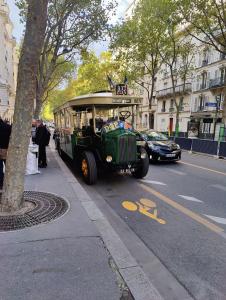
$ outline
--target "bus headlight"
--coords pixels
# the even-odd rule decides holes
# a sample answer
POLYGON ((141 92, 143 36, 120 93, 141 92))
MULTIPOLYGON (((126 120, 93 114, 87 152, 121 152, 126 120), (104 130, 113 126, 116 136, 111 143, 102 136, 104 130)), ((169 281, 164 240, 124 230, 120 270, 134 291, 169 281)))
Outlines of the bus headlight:
POLYGON ((108 163, 112 162, 112 155, 111 157, 110 155, 106 157, 106 160, 108 163))

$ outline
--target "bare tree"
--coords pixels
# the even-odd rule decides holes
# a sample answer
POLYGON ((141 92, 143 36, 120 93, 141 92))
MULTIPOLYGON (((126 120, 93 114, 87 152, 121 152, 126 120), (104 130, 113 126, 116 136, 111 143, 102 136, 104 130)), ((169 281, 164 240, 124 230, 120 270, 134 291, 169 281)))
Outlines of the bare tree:
POLYGON ((47 12, 48 0, 29 0, 28 5, 26 27, 25 35, 20 58, 18 70, 18 74, 16 98, 12 132, 8 152, 3 190, 1 202, 1 211, 11 212, 20 209, 23 205, 24 178, 28 148, 31 131, 31 126, 34 104, 37 74, 38 70, 38 64, 43 44, 45 33, 47 18, 47 12))

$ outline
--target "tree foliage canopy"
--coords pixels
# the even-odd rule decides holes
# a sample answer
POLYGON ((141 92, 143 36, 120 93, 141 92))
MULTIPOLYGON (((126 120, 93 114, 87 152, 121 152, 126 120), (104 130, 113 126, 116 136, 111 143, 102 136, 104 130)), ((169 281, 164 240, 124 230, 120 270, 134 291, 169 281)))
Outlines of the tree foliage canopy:
MULTIPOLYGON (((51 85, 50 83, 57 72, 56 70, 65 62, 71 61, 77 55, 80 53, 81 49, 87 48, 93 41, 96 41, 102 38, 109 26, 108 21, 109 17, 112 13, 115 5, 110 1, 104 5, 102 0, 85 0, 81 1, 77 0, 49 0, 48 11, 48 19, 47 26, 43 48, 39 63, 39 71, 37 81, 36 101, 38 110, 40 110, 41 105, 46 93, 51 85)), ((18 0, 17 4, 21 11, 22 19, 26 19, 27 4, 27 0, 18 0)))
POLYGON ((94 52, 90 52, 83 50, 81 55, 82 61, 78 68, 76 79, 72 80, 69 80, 68 84, 66 88, 62 90, 56 89, 51 92, 48 98, 47 103, 44 110, 43 117, 46 119, 53 119, 52 112, 56 107, 74 97, 82 95, 110 89, 108 81, 106 76, 110 76, 115 83, 121 83, 125 74, 123 69, 119 61, 113 59, 111 52, 107 51, 100 54, 100 57, 97 57, 94 52))

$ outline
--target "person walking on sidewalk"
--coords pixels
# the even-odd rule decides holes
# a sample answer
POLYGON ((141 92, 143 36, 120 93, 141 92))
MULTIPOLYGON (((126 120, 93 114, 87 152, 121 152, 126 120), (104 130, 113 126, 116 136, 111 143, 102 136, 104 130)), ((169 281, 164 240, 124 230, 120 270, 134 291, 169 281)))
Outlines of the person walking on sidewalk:
POLYGON ((2 189, 4 178, 3 167, 3 163, 5 164, 6 161, 7 151, 8 148, 11 131, 11 125, 8 124, 1 119, 1 116, 0 119, 0 189, 2 189))
POLYGON ((50 133, 47 129, 46 127, 41 120, 38 120, 37 123, 37 127, 36 131, 35 140, 36 144, 39 145, 39 154, 38 163, 40 168, 45 168, 47 167, 46 150, 46 146, 48 146, 50 138, 50 133))

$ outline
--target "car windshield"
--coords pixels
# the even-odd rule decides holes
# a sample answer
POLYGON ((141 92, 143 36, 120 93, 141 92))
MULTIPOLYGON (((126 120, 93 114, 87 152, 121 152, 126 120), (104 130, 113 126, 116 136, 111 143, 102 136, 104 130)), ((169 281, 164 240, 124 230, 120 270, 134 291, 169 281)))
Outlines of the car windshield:
POLYGON ((154 132, 150 131, 152 132, 146 131, 148 132, 144 132, 143 134, 146 138, 147 140, 152 141, 167 141, 168 139, 165 135, 161 133, 154 132))

